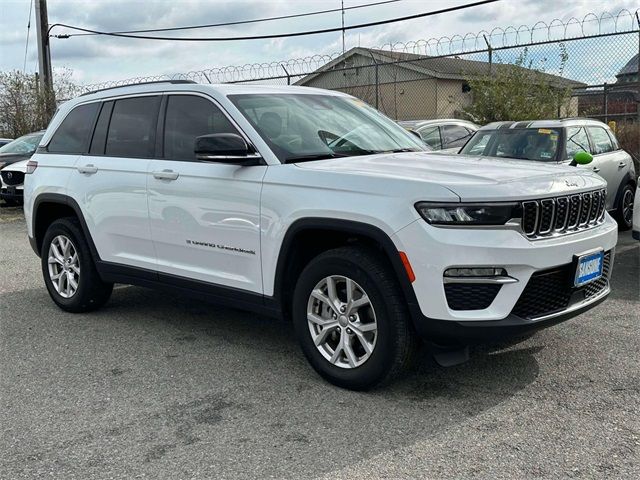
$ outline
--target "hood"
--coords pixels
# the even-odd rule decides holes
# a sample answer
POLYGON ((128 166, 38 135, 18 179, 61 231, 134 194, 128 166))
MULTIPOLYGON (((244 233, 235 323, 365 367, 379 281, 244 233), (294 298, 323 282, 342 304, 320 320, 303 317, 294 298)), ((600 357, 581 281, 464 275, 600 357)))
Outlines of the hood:
POLYGON ((0 153, 0 164, 4 164, 8 165, 17 162, 25 160, 29 160, 33 154, 28 154, 6 153, 0 153))
POLYGON ((524 160, 502 159, 427 152, 410 153, 385 154, 338 158, 297 164, 299 168, 320 171, 328 171, 349 175, 380 177, 397 180, 404 179, 443 186, 458 195, 462 201, 513 200, 528 199, 558 195, 605 187, 607 183, 594 173, 569 166, 524 160))
POLYGON ((2 170, 11 171, 13 171, 26 172, 26 168, 30 157, 27 159, 15 162, 4 167, 2 170))

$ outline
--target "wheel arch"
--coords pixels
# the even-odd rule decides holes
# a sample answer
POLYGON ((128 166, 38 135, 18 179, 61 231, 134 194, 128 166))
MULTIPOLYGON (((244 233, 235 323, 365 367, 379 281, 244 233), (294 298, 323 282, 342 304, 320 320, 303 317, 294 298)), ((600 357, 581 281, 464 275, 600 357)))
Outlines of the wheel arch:
POLYGON ((388 234, 378 227, 370 224, 348 220, 318 217, 298 219, 290 225, 283 239, 277 260, 274 283, 274 297, 285 317, 290 314, 292 290, 300 273, 308 261, 324 251, 347 244, 364 243, 369 246, 378 247, 387 259, 395 274, 411 312, 418 307, 416 296, 396 246, 388 234), (319 235, 324 235, 321 241, 319 235), (313 243, 308 243, 311 238, 313 243))
POLYGON ((94 261, 99 260, 99 256, 80 207, 76 201, 68 195, 52 193, 44 193, 37 196, 34 202, 33 209, 33 238, 30 239, 32 247, 37 255, 40 256, 42 246, 42 242, 47 229, 54 221, 60 218, 72 216, 77 218, 80 224, 92 254, 94 261))
POLYGON ((614 209, 617 209, 619 207, 622 196, 623 191, 625 186, 630 184, 634 190, 637 186, 636 183, 636 179, 628 172, 623 178, 620 184, 616 193, 616 197, 614 203, 614 209))

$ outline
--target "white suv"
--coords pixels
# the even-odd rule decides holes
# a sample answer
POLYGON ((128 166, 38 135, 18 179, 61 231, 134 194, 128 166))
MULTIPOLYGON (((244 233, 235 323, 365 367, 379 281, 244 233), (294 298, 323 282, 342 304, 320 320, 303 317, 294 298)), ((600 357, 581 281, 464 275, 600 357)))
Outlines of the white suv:
POLYGON ((54 302, 69 312, 85 312, 105 304, 115 282, 173 289, 180 293, 291 320, 307 360, 324 377, 337 385, 361 390, 393 377, 410 362, 421 338, 436 346, 440 362, 460 361, 469 343, 525 333, 563 320, 593 307, 607 296, 618 227, 605 210, 605 182, 593 172, 523 161, 430 154, 416 137, 359 100, 341 93, 301 87, 202 85, 185 82, 167 82, 115 88, 84 95, 61 106, 28 167, 25 184, 25 210, 30 241, 41 258, 45 284, 54 302))

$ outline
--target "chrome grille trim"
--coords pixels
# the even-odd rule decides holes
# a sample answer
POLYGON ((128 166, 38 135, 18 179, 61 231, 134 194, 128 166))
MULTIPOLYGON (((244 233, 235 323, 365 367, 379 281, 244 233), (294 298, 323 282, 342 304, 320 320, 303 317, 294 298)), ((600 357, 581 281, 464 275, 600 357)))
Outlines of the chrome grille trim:
POLYGON ((537 239, 576 232, 594 227, 604 222, 606 195, 606 190, 602 189, 578 194, 521 202, 522 210, 521 228, 525 236, 531 239, 537 239))

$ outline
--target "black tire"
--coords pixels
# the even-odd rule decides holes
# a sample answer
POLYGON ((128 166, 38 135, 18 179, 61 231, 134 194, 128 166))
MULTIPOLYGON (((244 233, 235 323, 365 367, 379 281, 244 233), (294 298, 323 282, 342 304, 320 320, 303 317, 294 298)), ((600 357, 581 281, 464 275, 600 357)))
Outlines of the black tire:
POLYGON ((56 220, 48 227, 43 240, 41 251, 41 261, 42 271, 46 287, 53 301, 62 309, 69 312, 77 313, 93 311, 103 306, 110 298, 113 288, 113 284, 103 282, 97 271, 88 245, 78 220, 72 216, 56 220), (80 270, 78 281, 78 286, 74 294, 68 298, 63 297, 57 292, 49 275, 48 256, 51 243, 58 235, 63 235, 70 239, 77 253, 80 270))
POLYGON ((365 390, 389 381, 405 371, 413 361, 417 353, 419 342, 410 319, 405 299, 393 270, 378 252, 364 248, 354 247, 342 247, 322 253, 311 261, 300 274, 294 293, 292 313, 295 331, 303 352, 312 366, 323 378, 340 387, 355 390, 365 390), (311 293, 317 284, 329 276, 348 276, 366 291, 376 315, 377 327, 377 337, 374 349, 367 360, 359 366, 348 368, 342 368, 333 364, 323 356, 313 342, 307 319, 307 307, 311 293))
POLYGON ((618 224, 620 231, 626 231, 632 228, 633 219, 632 216, 633 202, 635 193, 635 189, 630 182, 623 187, 619 197, 618 207, 615 211, 614 216, 618 224), (630 206, 631 210, 628 210, 629 205, 627 204, 629 197, 631 201, 630 206))

